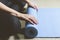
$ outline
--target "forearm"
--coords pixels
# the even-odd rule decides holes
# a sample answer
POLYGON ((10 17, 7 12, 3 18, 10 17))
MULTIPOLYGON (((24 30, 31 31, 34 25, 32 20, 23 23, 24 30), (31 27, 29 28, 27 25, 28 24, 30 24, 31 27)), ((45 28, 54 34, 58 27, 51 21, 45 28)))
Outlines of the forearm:
POLYGON ((2 3, 0 1, 0 10, 5 10, 3 11, 11 12, 9 13, 15 16, 19 15, 17 14, 22 14, 13 9, 8 7, 2 3))

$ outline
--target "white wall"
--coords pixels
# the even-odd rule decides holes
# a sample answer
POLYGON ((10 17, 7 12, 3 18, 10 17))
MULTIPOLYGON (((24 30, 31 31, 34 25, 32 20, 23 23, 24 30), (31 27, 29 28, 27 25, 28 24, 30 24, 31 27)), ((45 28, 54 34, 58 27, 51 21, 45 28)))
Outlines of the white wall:
POLYGON ((38 7, 43 8, 60 8, 60 0, 31 0, 31 2, 38 5, 38 7))

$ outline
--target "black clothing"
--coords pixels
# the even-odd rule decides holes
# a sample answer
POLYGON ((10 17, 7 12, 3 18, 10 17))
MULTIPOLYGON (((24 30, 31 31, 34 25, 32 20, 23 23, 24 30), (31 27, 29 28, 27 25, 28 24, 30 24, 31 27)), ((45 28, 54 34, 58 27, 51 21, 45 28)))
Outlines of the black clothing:
MULTIPOLYGON (((11 35, 12 34, 18 33, 20 31, 20 27, 21 27, 20 22, 18 18, 9 14, 8 14, 8 12, 5 12, 5 11, 0 10, 0 37, 5 37, 6 35, 11 35)), ((22 8, 22 6, 24 6, 26 4, 22 5, 21 1, 20 4, 18 3, 19 1, 16 0, 12 1, 12 0, 0 0, 0 2, 1 2, 7 6, 11 8, 12 8, 20 12, 22 8), (16 2, 15 1, 16 1, 16 2)))

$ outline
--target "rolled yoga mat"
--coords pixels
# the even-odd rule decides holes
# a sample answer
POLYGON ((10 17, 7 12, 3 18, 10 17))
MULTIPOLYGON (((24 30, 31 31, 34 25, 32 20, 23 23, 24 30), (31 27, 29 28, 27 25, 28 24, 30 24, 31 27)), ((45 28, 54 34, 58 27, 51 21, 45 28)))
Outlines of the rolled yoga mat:
POLYGON ((31 15, 32 15, 37 19, 38 23, 37 25, 33 25, 29 23, 27 23, 25 29, 26 27, 25 34, 26 36, 30 38, 37 37, 50 37, 48 38, 53 37, 60 37, 60 8, 39 8, 37 12, 35 9, 34 9, 30 7, 29 6, 27 13, 31 15), (29 31, 32 30, 34 32, 29 31), (29 28, 30 28, 30 29, 29 30, 29 28), (36 30, 33 30, 34 29, 36 30), (33 33, 33 34, 32 35, 32 33, 33 33))
MULTIPOLYGON (((38 33, 37 27, 35 27, 39 25, 32 25, 31 23, 27 22, 26 25, 25 32, 25 36, 28 38, 34 38, 38 33)), ((27 11, 28 14, 33 15, 37 20, 37 16, 39 15, 35 14, 38 12, 34 9, 29 7, 27 11)))

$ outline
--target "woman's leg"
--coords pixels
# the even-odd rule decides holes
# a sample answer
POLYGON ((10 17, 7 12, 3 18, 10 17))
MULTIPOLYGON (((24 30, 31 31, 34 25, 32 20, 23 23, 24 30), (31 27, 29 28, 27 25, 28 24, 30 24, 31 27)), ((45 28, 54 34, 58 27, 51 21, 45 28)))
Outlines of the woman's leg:
POLYGON ((2 11, 2 15, 0 12, 1 16, 0 14, 0 38, 6 38, 10 36, 10 35, 14 35, 18 33, 20 30, 20 25, 21 27, 19 19, 16 17, 9 14, 4 13, 6 12, 3 13, 2 11))

